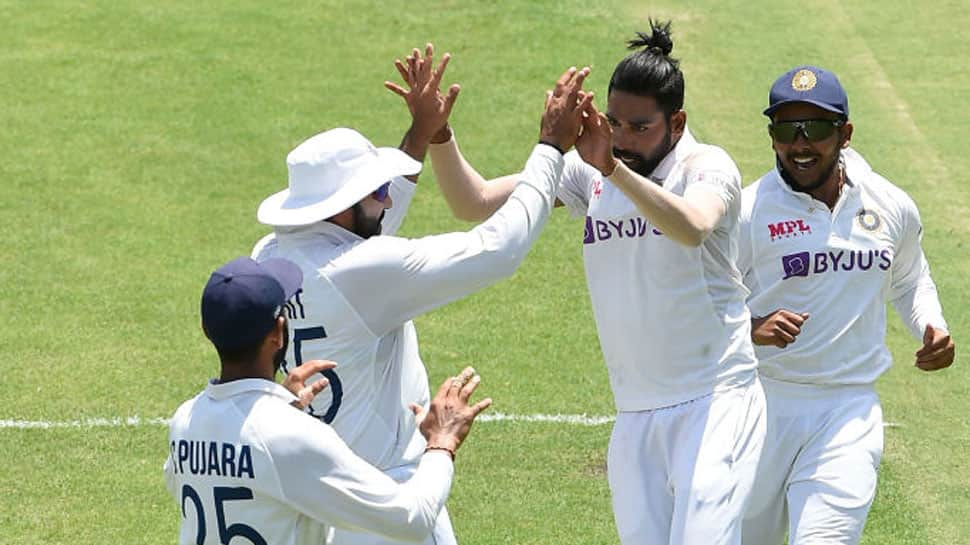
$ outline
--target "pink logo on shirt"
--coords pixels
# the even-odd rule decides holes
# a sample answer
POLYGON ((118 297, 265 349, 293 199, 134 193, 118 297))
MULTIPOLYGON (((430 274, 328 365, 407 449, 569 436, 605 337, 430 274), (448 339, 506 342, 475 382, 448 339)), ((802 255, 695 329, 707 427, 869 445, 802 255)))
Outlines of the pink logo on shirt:
POLYGON ((600 179, 596 179, 593 184, 593 191, 592 189, 593 198, 599 198, 602 192, 602 182, 600 179))
POLYGON ((768 226, 769 233, 771 241, 775 241, 778 238, 788 238, 800 236, 804 234, 811 234, 812 230, 810 225, 805 223, 804 219, 798 219, 794 220, 788 220, 770 224, 768 226))

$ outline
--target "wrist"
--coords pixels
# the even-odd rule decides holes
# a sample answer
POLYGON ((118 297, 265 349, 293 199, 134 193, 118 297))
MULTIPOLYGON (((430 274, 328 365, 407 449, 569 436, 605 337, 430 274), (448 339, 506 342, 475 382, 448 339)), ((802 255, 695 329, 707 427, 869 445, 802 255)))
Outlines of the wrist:
POLYGON ((430 143, 435 145, 439 144, 443 144, 451 140, 453 136, 453 133, 448 123, 445 123, 430 139, 430 143))
POLYGON ((539 144, 543 144, 553 148, 561 154, 559 155, 564 155, 565 152, 562 146, 556 141, 552 139, 546 138, 541 138, 538 142, 539 144))
POLYGON ((610 157, 610 161, 603 165, 597 167, 603 176, 608 178, 613 175, 618 167, 619 162, 616 158, 611 155, 610 157))
POLYGON ((429 443, 425 450, 425 453, 436 450, 447 453, 450 457, 453 462, 455 461, 455 450, 452 448, 446 446, 434 444, 429 443))

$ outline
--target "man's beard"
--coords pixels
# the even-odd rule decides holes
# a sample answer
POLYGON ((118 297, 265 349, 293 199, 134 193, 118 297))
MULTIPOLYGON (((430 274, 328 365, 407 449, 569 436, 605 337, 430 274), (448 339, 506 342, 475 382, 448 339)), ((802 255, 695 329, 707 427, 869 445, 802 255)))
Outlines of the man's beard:
POLYGON ((283 341, 283 345, 274 355, 273 360, 274 370, 274 374, 279 371, 285 359, 286 353, 288 348, 289 338, 288 320, 284 321, 283 341))
POLYGON ((384 217, 384 212, 382 211, 379 217, 375 218, 367 217, 362 206, 359 202, 354 204, 352 208, 353 212, 353 220, 352 231, 359 236, 365 239, 381 234, 382 228, 381 223, 384 217))
POLYGON ((786 169, 776 151, 776 165, 784 181, 794 190, 799 192, 808 193, 817 189, 824 185, 838 166, 842 154, 836 153, 830 165, 824 169, 817 179, 813 182, 809 184, 800 184, 786 169))
POLYGON ((615 157, 622 160, 624 158, 634 160, 630 163, 623 161, 626 166, 641 176, 648 178, 672 149, 672 131, 668 129, 661 144, 647 157, 635 152, 626 151, 622 151, 615 147, 613 148, 612 152, 615 157))

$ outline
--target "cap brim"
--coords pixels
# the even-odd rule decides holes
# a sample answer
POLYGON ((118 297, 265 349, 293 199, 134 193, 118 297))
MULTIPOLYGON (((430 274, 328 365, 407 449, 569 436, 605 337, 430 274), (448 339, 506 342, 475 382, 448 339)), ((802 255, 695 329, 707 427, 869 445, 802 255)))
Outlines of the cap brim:
POLYGON ((277 258, 273 258, 259 263, 261 268, 276 279, 284 290, 285 300, 289 300, 302 287, 303 275, 301 269, 294 263, 286 259, 277 258))
POLYGON ((842 115, 846 115, 845 113, 829 104, 819 101, 808 99, 801 99, 797 100, 784 100, 770 106, 762 112, 764 115, 770 118, 775 111, 784 105, 798 103, 806 103, 814 105, 824 110, 842 115))
POLYGON ((386 148, 376 148, 380 160, 373 163, 371 167, 363 169, 348 181, 334 194, 323 200, 299 200, 292 198, 288 189, 279 192, 268 197, 260 205, 256 217, 260 223, 273 226, 296 226, 307 225, 321 221, 348 209, 391 179, 400 176, 414 175, 421 171, 422 164, 397 148, 386 148))

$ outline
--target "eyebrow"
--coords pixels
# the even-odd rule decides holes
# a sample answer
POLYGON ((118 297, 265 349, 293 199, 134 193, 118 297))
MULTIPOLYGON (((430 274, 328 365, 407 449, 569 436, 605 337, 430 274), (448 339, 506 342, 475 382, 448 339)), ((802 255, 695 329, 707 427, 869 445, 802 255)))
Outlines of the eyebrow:
MULTIPOLYGON (((630 125, 645 125, 655 123, 657 120, 657 114, 651 118, 639 118, 627 121, 626 123, 630 125)), ((610 114, 606 113, 608 120, 615 122, 621 121, 610 114)))

